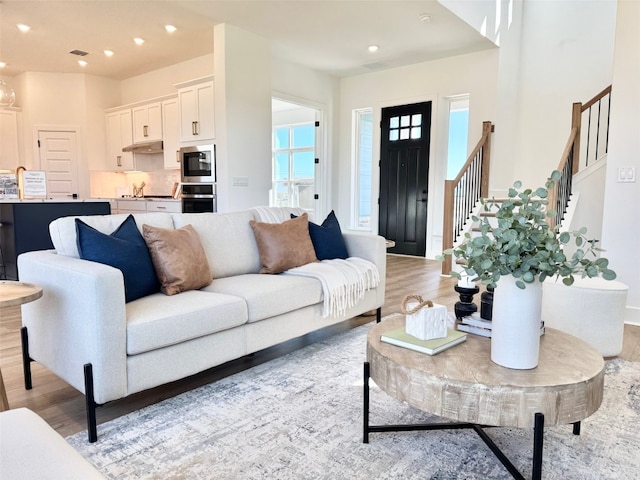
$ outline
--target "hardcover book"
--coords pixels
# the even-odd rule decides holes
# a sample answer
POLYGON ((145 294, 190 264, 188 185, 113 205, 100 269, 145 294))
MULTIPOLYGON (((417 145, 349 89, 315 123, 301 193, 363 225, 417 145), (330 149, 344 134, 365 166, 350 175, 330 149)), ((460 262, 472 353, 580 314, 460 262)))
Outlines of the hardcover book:
POLYGON ((447 337, 428 340, 421 340, 413 336, 406 333, 405 327, 401 327, 389 331, 381 335, 381 341, 387 343, 416 351, 430 355, 434 355, 438 353, 463 342, 466 340, 466 333, 460 332, 449 328, 447 337))

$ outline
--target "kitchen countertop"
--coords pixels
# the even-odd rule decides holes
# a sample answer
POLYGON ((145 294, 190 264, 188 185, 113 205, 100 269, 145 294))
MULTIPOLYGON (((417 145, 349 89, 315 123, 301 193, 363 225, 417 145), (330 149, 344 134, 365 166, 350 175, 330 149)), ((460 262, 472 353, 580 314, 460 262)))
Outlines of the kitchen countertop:
POLYGON ((67 203, 76 203, 99 202, 109 202, 111 199, 104 199, 93 198, 83 199, 61 198, 27 198, 23 199, 13 198, 0 198, 0 203, 67 203))

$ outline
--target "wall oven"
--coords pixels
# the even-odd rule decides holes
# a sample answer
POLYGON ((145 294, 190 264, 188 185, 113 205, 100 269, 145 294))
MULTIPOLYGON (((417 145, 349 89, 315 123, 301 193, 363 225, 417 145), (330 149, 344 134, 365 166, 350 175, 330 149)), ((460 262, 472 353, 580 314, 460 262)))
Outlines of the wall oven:
POLYGON ((196 213, 217 212, 216 185, 212 183, 183 183, 181 186, 182 212, 185 213, 196 213))
POLYGON ((181 181, 184 183, 211 183, 215 184, 216 180, 215 149, 215 145, 201 145, 197 146, 182 147, 179 152, 179 158, 181 166, 181 181))

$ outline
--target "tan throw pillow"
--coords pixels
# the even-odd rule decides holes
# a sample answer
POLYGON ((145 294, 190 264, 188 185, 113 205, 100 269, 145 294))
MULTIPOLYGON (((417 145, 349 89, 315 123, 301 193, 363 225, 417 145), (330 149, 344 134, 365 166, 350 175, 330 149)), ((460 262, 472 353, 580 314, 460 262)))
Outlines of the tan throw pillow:
POLYGON ((264 223, 251 220, 250 224, 254 232, 257 243, 262 266, 260 273, 276 274, 289 269, 317 261, 314 248, 310 236, 308 226, 308 217, 306 213, 299 217, 280 223, 264 223))
POLYGON ((179 229, 166 229, 143 224, 143 236, 149 250, 156 273, 161 285, 161 291, 167 295, 173 295, 185 291, 199 289, 208 285, 212 282, 212 277, 205 253, 197 233, 191 225, 187 225, 179 229))

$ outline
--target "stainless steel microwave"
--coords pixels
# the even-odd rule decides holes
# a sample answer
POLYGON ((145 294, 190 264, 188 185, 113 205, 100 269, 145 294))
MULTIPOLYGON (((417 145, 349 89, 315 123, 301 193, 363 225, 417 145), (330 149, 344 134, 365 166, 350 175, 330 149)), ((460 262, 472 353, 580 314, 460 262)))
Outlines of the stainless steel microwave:
POLYGON ((179 152, 179 156, 181 167, 181 181, 184 183, 216 183, 215 153, 215 145, 202 145, 198 146, 182 147, 179 152))

